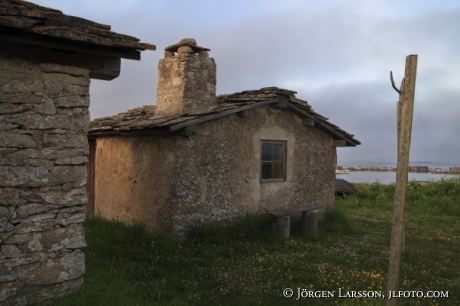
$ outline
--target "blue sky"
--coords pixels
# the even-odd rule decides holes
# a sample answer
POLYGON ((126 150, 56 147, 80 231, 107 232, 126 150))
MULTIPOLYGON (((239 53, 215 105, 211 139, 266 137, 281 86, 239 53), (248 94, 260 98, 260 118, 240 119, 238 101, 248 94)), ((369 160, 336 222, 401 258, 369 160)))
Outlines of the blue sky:
POLYGON ((363 144, 355 148, 338 148, 338 160, 396 161, 396 103, 399 95, 390 87, 389 72, 393 71, 398 87, 404 74, 405 56, 418 53, 418 68, 411 153, 411 161, 427 161, 460 164, 460 1, 325 0, 321 1, 297 0, 258 0, 252 1, 228 0, 170 0, 166 1, 126 0, 113 1, 105 0, 37 0, 31 2, 61 10, 68 14, 111 25, 113 31, 134 36, 157 46, 157 51, 144 51, 140 62, 123 59, 121 77, 109 82, 93 80, 91 87, 91 117, 96 118, 115 114, 136 107, 155 103, 158 60, 163 57, 163 49, 185 37, 194 37, 199 45, 210 48, 217 65, 217 93, 222 94, 270 86, 276 86, 298 91, 297 96, 309 102, 315 110, 355 136, 363 144))

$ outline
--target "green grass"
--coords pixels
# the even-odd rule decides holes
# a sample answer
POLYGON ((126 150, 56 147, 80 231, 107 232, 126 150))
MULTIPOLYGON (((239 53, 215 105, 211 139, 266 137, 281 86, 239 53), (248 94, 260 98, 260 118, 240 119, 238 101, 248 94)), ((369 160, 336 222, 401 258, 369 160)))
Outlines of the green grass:
MULTIPOLYGON (((422 182, 409 181, 406 194, 406 203, 405 207, 407 212, 422 214, 449 215, 460 216, 460 207, 459 203, 460 193, 460 187, 459 178, 454 178, 450 179, 442 179, 438 181, 422 182)), ((358 188, 358 193, 348 198, 346 202, 346 206, 359 207, 364 207, 391 210, 393 209, 395 189, 395 184, 387 184, 374 183, 370 184, 355 184, 358 188)))
MULTIPOLYGON (((194 227, 186 239, 179 241, 150 234, 140 225, 128 226, 100 219, 87 220, 84 224, 88 246, 85 250, 87 269, 85 276, 84 290, 52 302, 52 305, 296 305, 385 305, 385 300, 376 298, 370 299, 337 298, 338 290, 368 290, 385 291, 392 213, 394 185, 370 184, 358 184, 358 193, 345 198, 336 198, 335 208, 326 214, 320 222, 318 235, 313 238, 300 235, 300 217, 293 217, 291 239, 283 240, 272 230, 269 216, 248 215, 229 222, 194 227), (297 288, 335 292, 335 298, 308 298, 296 301, 297 288), (283 288, 294 288, 295 296, 290 299, 283 298, 283 288)), ((449 298, 431 299, 402 299, 400 305, 460 305, 460 179, 409 184, 406 205, 406 252, 403 256, 400 290, 449 291, 449 298)))

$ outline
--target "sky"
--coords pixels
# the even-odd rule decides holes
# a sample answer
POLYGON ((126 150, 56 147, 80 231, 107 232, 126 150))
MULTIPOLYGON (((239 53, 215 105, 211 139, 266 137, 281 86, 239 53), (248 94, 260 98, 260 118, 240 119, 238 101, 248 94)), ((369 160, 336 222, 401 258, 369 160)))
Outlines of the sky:
POLYGON ((249 0, 116 0, 33 0, 36 4, 61 10, 64 14, 76 16, 112 26, 113 31, 134 36, 157 47, 157 51, 142 51, 141 61, 122 60, 121 76, 111 81, 92 80, 90 89, 91 99, 91 119, 113 115, 136 107, 155 104, 158 60, 164 57, 164 48, 184 38, 195 38, 200 46, 211 48, 209 55, 215 59, 217 66, 217 94, 225 94, 271 86, 295 90, 298 98, 308 101, 315 111, 328 118, 333 123, 355 136, 362 144, 358 147, 337 148, 339 163, 350 161, 396 162, 396 103, 399 96, 391 86, 389 74, 392 70, 398 88, 404 75, 406 55, 418 54, 418 62, 410 161, 441 163, 460 166, 460 0, 431 1, 425 0, 249 0))

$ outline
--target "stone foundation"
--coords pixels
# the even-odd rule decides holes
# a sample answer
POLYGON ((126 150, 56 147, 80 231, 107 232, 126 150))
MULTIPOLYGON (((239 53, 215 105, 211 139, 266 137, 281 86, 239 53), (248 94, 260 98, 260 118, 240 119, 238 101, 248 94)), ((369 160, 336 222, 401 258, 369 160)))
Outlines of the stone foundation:
POLYGON ((65 291, 79 288, 85 268, 85 258, 80 249, 86 246, 82 223, 85 218, 87 200, 85 187, 88 146, 86 137, 89 121, 89 70, 74 67, 31 62, 0 53, 0 305, 25 305, 37 300, 58 296, 65 291))

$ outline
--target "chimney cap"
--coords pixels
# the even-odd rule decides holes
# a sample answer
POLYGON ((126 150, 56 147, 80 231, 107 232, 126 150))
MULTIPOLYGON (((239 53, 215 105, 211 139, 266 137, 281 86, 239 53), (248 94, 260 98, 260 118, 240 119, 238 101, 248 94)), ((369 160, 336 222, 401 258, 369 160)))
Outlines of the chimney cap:
POLYGON ((198 46, 195 39, 191 38, 182 38, 179 43, 174 44, 165 48, 165 51, 176 52, 177 52, 179 47, 183 46, 187 46, 191 47, 194 53, 198 53, 201 51, 210 51, 210 49, 204 47, 198 46))

